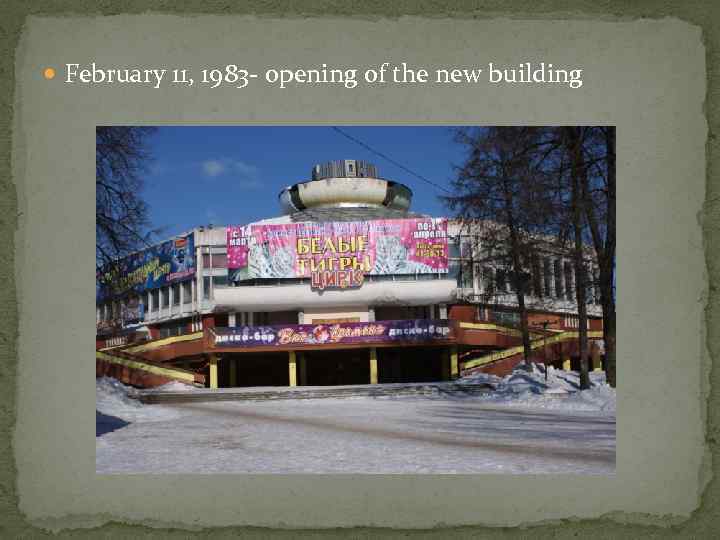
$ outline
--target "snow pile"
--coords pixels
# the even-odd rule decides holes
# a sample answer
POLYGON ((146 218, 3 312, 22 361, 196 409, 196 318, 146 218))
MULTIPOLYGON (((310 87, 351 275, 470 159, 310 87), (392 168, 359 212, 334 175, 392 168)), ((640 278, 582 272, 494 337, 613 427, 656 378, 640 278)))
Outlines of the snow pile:
POLYGON ((182 392, 195 391, 200 388, 194 386, 183 383, 179 381, 173 381, 168 383, 155 387, 150 390, 153 392, 182 392))
POLYGON ((489 383, 495 387, 495 391, 482 397, 486 400, 509 405, 548 409, 557 409, 581 411, 599 411, 614 414, 616 410, 616 390, 605 383, 605 372, 591 372, 590 377, 592 388, 580 391, 579 372, 557 370, 549 365, 546 380, 545 367, 541 364, 531 364, 531 370, 527 371, 522 367, 516 369, 504 378, 482 373, 461 378, 458 382, 467 383, 489 383))
POLYGON ((120 419, 130 423, 137 422, 165 420, 178 417, 178 413, 167 409, 161 406, 146 406, 132 396, 138 395, 135 389, 109 377, 96 378, 96 410, 104 415, 120 419))

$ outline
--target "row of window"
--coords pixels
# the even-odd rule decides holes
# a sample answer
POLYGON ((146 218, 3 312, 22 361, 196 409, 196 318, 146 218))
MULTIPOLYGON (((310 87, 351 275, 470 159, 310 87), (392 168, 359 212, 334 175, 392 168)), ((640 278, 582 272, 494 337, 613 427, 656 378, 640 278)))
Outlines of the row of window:
POLYGON ((120 320, 127 321, 133 321, 143 319, 143 314, 152 313, 174 306, 180 306, 181 303, 188 304, 196 300, 196 295, 191 280, 148 291, 139 296, 132 294, 125 298, 100 305, 97 309, 97 318, 98 322, 116 321, 120 320))
MULTIPOLYGON (((521 277, 525 280, 528 286, 527 293, 541 299, 545 298, 574 302, 576 277, 573 265, 567 261, 543 259, 541 268, 539 261, 535 261, 530 272, 521 277)), ((505 268, 482 267, 466 263, 461 265, 460 275, 458 279, 459 286, 465 289, 478 289, 481 293, 486 295, 514 293, 513 280, 509 270, 505 268)), ((595 282, 595 277, 590 273, 587 277, 587 302, 595 304, 599 303, 599 290, 595 282)))
POLYGON ((142 301, 146 311, 151 313, 159 311, 161 309, 167 309, 170 305, 178 307, 181 303, 186 304, 196 300, 195 292, 192 286, 192 281, 190 280, 145 292, 142 296, 142 301))

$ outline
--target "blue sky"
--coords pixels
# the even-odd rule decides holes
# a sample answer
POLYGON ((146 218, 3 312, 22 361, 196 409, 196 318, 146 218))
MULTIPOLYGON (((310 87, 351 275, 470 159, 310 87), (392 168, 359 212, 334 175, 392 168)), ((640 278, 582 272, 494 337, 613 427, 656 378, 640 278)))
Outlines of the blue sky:
MULTIPOLYGON (((178 127, 159 127, 149 141, 153 160, 146 176, 143 196, 150 206, 150 216, 153 228, 162 228, 161 237, 167 237, 200 225, 219 225, 242 224, 280 214, 277 196, 281 189, 296 182, 309 180, 313 164, 338 159, 360 159, 370 161, 377 166, 381 177, 398 181, 408 185, 414 192, 412 210, 436 216, 446 215, 447 211, 438 198, 440 191, 336 132, 329 126, 279 126, 265 127, 205 126, 178 127)), ((344 131, 385 155, 438 184, 447 186, 453 175, 452 165, 462 163, 464 151, 454 140, 449 127, 402 126, 392 127, 340 126, 344 131)))

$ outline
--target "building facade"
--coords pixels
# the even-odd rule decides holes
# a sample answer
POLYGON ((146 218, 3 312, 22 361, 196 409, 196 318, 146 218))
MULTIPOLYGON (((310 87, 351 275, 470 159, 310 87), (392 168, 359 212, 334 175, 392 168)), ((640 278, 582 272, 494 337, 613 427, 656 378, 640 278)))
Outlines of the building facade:
MULTIPOLYGON (((282 215, 252 223, 221 227, 204 225, 127 258, 118 270, 97 276, 97 349, 143 351, 145 361, 203 374, 207 386, 322 385, 444 380, 475 369, 503 373, 519 362, 517 299, 503 262, 487 254, 482 233, 493 224, 460 222, 411 212, 412 192, 406 185, 379 177, 376 166, 354 159, 315 165, 310 180, 289 186, 278 195, 282 215)), ((577 347, 577 313, 574 271, 570 255, 557 248, 553 238, 541 239, 527 266, 531 294, 526 297, 534 343, 542 362, 572 365, 577 347)), ((596 341, 602 327, 598 294, 591 285, 588 290, 588 331, 596 341)), ((590 277, 595 273, 591 250, 586 255, 590 277)), ((596 369, 602 349, 600 341, 593 348, 596 369)))

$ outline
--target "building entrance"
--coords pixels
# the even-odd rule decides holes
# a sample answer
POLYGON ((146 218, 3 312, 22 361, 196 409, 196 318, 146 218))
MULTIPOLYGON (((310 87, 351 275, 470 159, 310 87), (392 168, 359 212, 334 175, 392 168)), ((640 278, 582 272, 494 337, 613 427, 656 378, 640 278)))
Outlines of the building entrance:
POLYGON ((285 386, 289 385, 288 360, 287 352, 279 353, 253 353, 233 354, 225 355, 218 364, 218 381, 220 387, 276 386, 285 386), (236 364, 233 369, 232 363, 236 364))
POLYGON ((446 379, 448 374, 444 374, 443 357, 447 350, 440 348, 405 347, 401 348, 378 348, 378 383, 424 382, 434 382, 446 379))
POLYGON ((351 350, 311 351, 302 352, 307 372, 307 385, 313 386, 334 385, 370 384, 370 356, 369 349, 353 349, 351 350))

